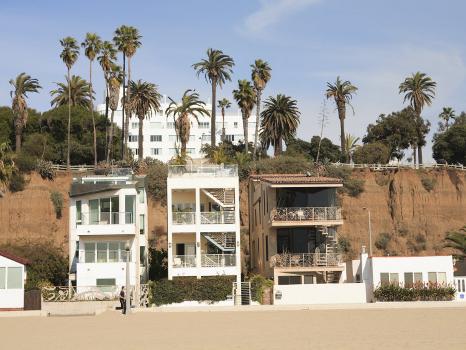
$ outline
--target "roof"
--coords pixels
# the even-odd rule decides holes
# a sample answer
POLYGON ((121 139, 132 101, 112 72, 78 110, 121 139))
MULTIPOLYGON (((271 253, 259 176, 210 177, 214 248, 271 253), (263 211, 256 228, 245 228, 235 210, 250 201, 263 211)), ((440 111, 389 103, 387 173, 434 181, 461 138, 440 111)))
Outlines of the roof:
POLYGON ((272 184, 342 184, 342 180, 337 178, 308 176, 304 174, 265 174, 261 175, 251 175, 250 178, 260 180, 272 184))
POLYGON ((108 191, 113 191, 118 190, 124 187, 124 185, 118 185, 107 183, 99 183, 95 184, 91 183, 72 183, 70 191, 70 197, 74 197, 83 195, 96 193, 108 191))
POLYGON ((30 261, 28 259, 22 258, 5 251, 1 250, 0 251, 0 256, 2 256, 6 258, 16 262, 23 265, 29 265, 30 263, 30 261))

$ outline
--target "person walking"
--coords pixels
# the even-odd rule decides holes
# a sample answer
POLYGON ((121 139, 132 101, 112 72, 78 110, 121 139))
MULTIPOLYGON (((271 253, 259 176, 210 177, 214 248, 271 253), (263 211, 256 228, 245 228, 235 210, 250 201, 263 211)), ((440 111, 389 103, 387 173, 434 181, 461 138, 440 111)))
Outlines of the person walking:
POLYGON ((125 289, 124 285, 121 289, 119 297, 121 306, 122 314, 126 314, 126 300, 125 289))

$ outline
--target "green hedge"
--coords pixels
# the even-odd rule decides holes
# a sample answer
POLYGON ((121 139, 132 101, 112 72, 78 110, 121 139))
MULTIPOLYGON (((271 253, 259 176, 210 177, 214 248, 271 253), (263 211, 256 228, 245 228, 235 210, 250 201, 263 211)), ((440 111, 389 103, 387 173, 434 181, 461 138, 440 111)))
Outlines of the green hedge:
POLYGON ((263 302, 264 291, 268 288, 272 288, 273 286, 273 281, 269 279, 267 279, 261 275, 253 275, 249 280, 251 283, 251 297, 253 301, 256 301, 262 304, 263 302))
POLYGON ((202 301, 215 302, 225 300, 227 296, 232 294, 232 284, 235 280, 235 277, 225 276, 217 276, 213 277, 205 277, 201 279, 180 277, 170 280, 150 281, 151 295, 151 302, 157 306, 167 304, 178 303, 185 301, 202 301))
POLYGON ((444 286, 432 284, 421 284, 417 285, 412 288, 407 288, 394 284, 378 287, 374 292, 374 296, 377 301, 385 302, 402 301, 448 301, 453 300, 456 290, 450 286, 444 286))

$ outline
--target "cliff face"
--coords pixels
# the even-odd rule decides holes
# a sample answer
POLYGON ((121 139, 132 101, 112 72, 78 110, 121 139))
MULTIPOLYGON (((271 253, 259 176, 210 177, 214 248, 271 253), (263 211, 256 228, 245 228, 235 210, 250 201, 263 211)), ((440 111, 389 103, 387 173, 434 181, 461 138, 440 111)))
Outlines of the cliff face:
MULTIPOLYGON (((404 170, 388 172, 371 172, 367 170, 353 173, 354 177, 365 179, 364 190, 357 198, 342 194, 341 201, 345 223, 339 232, 340 236, 350 242, 353 252, 358 252, 362 244, 368 246, 368 213, 363 207, 371 210, 374 253, 382 254, 419 255, 449 253, 443 246, 445 232, 458 229, 466 224, 466 173, 442 170, 423 172, 412 170, 404 170)), ((72 177, 60 173, 54 181, 42 180, 37 174, 32 174, 25 190, 18 193, 7 193, 0 201, 0 243, 21 238, 32 239, 52 239, 67 252, 68 246, 68 193, 72 177), (57 219, 50 197, 50 192, 55 190, 61 192, 65 200, 62 218, 57 219)), ((149 239, 153 246, 166 249, 166 209, 149 198, 149 239)), ((247 190, 247 181, 241 184, 242 191, 240 201, 242 226, 248 227, 247 190)))

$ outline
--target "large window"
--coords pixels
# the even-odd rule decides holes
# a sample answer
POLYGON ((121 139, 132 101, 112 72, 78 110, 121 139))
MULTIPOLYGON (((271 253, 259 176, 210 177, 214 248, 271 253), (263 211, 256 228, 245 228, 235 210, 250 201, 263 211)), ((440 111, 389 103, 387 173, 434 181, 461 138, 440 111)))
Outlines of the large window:
POLYGON ((119 197, 107 197, 109 198, 104 198, 89 200, 90 215, 89 224, 119 224, 119 197))
POLYGON ((444 272, 428 272, 428 279, 429 283, 435 284, 444 285, 447 283, 446 278, 446 273, 444 272))
POLYGON ((150 151, 151 155, 161 155, 162 153, 162 149, 160 148, 151 148, 150 151))
POLYGON ((135 219, 134 217, 135 213, 135 206, 136 196, 134 195, 126 195, 125 198, 125 223, 128 224, 133 224, 135 219))
POLYGON ((210 123, 208 122, 199 122, 199 129, 209 129, 210 125, 210 123))
POLYGON ((153 142, 162 142, 162 135, 150 135, 150 141, 153 142))
POLYGON ((145 265, 145 246, 140 246, 140 265, 145 265))
POLYGON ((398 284, 399 282, 399 278, 398 273, 380 273, 380 283, 382 286, 386 286, 392 284, 398 284))
POLYGON ((278 284, 281 285, 287 285, 298 284, 302 284, 301 277, 302 276, 278 276, 278 284))
POLYGON ((129 140, 127 141, 132 142, 138 142, 138 135, 130 135, 128 136, 129 140))
POLYGON ((100 279, 96 279, 96 286, 103 292, 111 292, 115 290, 116 280, 113 278, 104 278, 100 279))
POLYGON ((20 267, 8 267, 7 276, 7 289, 22 289, 23 287, 22 274, 22 268, 20 267))
POLYGON ((81 225, 82 223, 82 202, 80 201, 76 201, 76 225, 81 225))
POLYGON ((422 283, 422 272, 407 272, 405 273, 404 274, 404 286, 407 288, 411 288, 415 285, 421 283, 422 283))
POLYGON ((139 225, 140 234, 144 234, 145 232, 145 216, 144 214, 140 214, 139 216, 140 220, 139 225))
POLYGON ((126 262, 125 241, 111 241, 109 242, 84 242, 84 263, 105 263, 122 262, 126 262))

